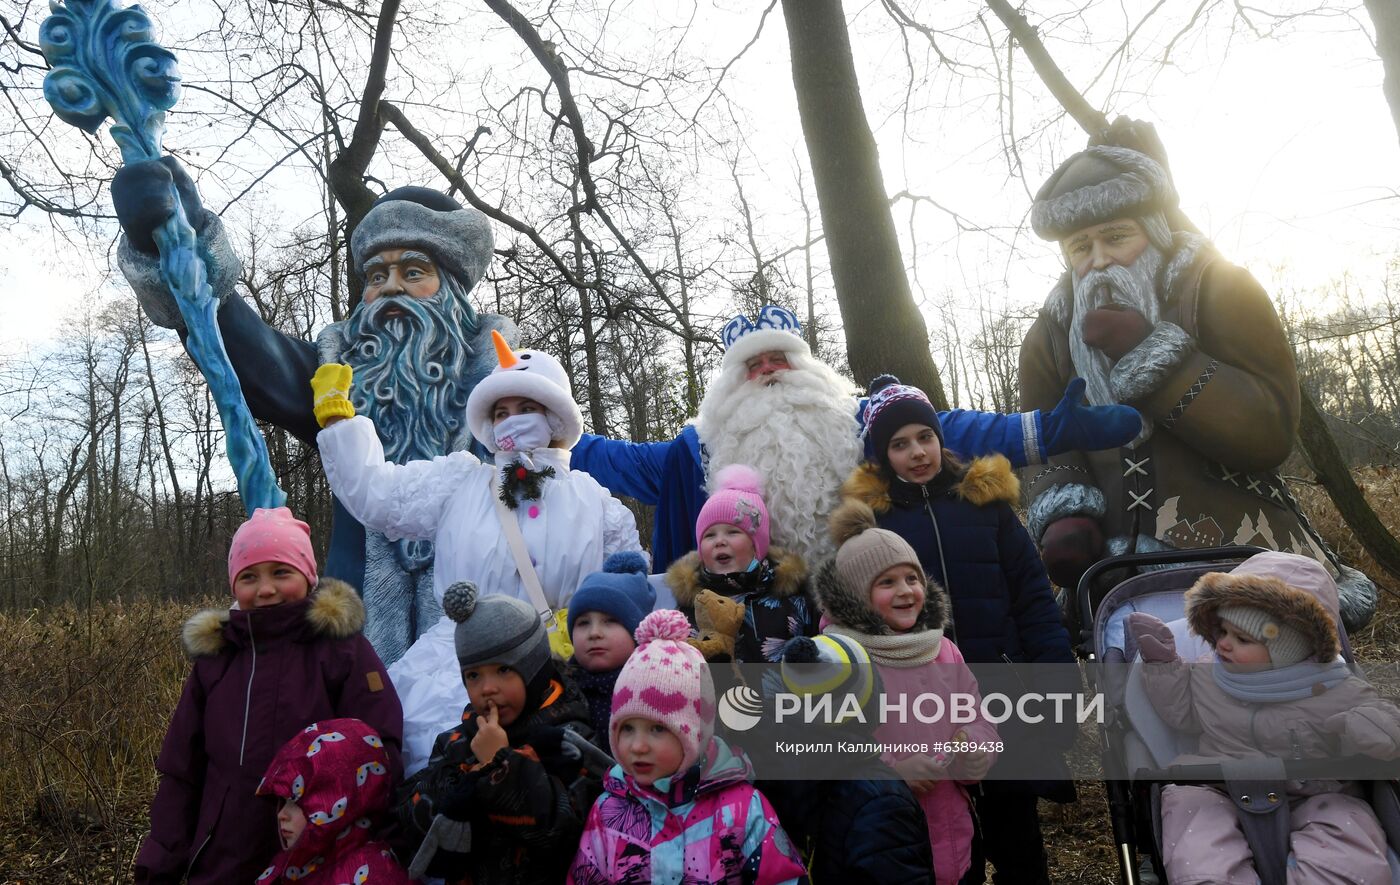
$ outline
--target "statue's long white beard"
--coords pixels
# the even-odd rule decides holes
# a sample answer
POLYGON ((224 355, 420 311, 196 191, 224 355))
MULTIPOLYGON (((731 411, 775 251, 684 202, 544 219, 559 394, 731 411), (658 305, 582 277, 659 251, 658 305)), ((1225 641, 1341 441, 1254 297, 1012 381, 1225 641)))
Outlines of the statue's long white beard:
POLYGON ((1163 260, 1162 253, 1155 246, 1149 246, 1132 265, 1128 267, 1113 265, 1101 270, 1093 270, 1074 281, 1073 313, 1068 337, 1071 357, 1076 373, 1085 379, 1088 399, 1092 405, 1108 405, 1117 403, 1110 381, 1112 363, 1107 355, 1083 342, 1083 323, 1087 313, 1107 303, 1121 304, 1139 311, 1147 320, 1150 327, 1155 327, 1160 318, 1160 306, 1156 291, 1157 275, 1163 260))
POLYGON ((740 366, 722 375, 707 393, 696 422, 698 432, 709 456, 708 478, 727 465, 738 463, 753 466, 763 478, 764 498, 771 517, 773 543, 801 554, 811 568, 834 552, 825 521, 840 500, 840 487, 862 457, 854 404, 847 384, 826 365, 811 359, 795 361, 793 369, 747 382, 740 366))

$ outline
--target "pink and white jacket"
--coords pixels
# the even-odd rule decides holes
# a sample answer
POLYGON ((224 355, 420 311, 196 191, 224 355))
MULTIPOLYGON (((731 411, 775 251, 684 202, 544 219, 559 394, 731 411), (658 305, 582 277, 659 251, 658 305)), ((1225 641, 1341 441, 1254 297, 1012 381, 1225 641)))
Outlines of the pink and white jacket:
POLYGON ((751 783, 752 771, 747 759, 718 738, 713 738, 701 762, 680 777, 660 779, 650 788, 640 786, 616 765, 604 780, 605 791, 592 806, 568 881, 569 885, 600 885, 618 883, 706 883, 710 885, 787 885, 806 881, 805 869, 766 798, 751 783))

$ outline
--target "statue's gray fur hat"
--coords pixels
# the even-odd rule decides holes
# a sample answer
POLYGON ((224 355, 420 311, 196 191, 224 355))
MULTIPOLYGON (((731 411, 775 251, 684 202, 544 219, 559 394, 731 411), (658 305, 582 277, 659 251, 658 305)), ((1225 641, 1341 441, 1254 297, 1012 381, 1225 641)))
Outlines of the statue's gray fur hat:
POLYGON ((401 187, 380 197, 355 229, 351 239, 352 258, 357 271, 362 270, 366 260, 381 251, 391 248, 419 248, 425 250, 439 266, 453 274, 470 290, 482 277, 492 257, 493 235, 489 221, 483 213, 471 207, 463 207, 450 197, 432 189, 420 187, 401 187))
POLYGON ((1178 197, 1165 169, 1148 155, 1127 148, 1108 146, 1095 146, 1072 156, 1059 166, 1036 195, 1031 216, 1032 227, 1037 235, 1046 240, 1059 241, 1090 225, 1106 223, 1116 218, 1137 218, 1170 210, 1177 205, 1178 197))

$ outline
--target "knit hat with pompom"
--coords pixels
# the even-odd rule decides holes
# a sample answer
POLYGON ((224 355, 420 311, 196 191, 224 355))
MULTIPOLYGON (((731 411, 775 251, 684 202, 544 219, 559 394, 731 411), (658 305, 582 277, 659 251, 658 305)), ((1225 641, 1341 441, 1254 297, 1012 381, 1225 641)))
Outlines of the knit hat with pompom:
POLYGON ((833 540, 840 545, 834 560, 835 570, 851 594, 868 601, 871 589, 877 577, 887 570, 898 565, 910 565, 918 572, 920 580, 927 585, 927 580, 917 554, 905 539, 895 532, 879 528, 873 510, 861 500, 847 499, 830 515, 829 522, 833 540))
POLYGON ((896 376, 883 374, 873 379, 869 387, 868 400, 863 419, 864 425, 862 433, 865 449, 865 458, 877 464, 888 465, 888 451, 890 440, 900 429, 910 424, 921 424, 932 428, 941 445, 944 438, 939 415, 924 392, 916 387, 902 384, 896 376))
POLYGON ((649 613, 642 621, 635 634, 638 647, 624 665, 615 685, 612 702, 610 729, 610 747, 615 758, 619 758, 618 738, 622 722, 633 717, 642 717, 662 724, 680 740, 684 753, 678 772, 684 772, 701 760, 713 734, 715 707, 715 689, 709 670, 701 653, 686 641, 692 632, 689 622, 682 612, 665 609, 649 613))
POLYGON ((635 633, 642 618, 655 607, 655 590, 647 580, 648 564, 645 556, 632 550, 611 554, 604 562, 602 571, 586 576, 568 604, 568 628, 571 635, 578 617, 587 612, 602 612, 624 625, 629 633, 635 633))
POLYGON ((458 661, 462 669, 490 663, 504 664, 517 671, 529 686, 550 659, 548 635, 540 616, 528 603, 514 597, 501 594, 481 595, 474 583, 462 581, 448 587, 442 601, 443 610, 456 624, 454 639, 458 661))
POLYGON ((696 522, 696 537, 697 547, 706 530, 718 523, 731 524, 741 529, 753 540, 756 559, 761 560, 768 554, 771 529, 769 514, 763 499, 762 479, 758 471, 748 465, 732 464, 720 470, 711 484, 709 497, 701 510, 696 522))

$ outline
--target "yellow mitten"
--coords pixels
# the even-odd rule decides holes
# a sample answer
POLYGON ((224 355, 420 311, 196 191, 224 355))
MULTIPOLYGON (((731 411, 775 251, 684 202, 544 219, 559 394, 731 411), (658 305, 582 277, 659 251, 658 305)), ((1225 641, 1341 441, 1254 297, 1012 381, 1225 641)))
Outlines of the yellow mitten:
POLYGON ((353 373, 350 366, 336 363, 326 363, 319 368, 310 382, 313 393, 313 412, 319 426, 325 427, 331 418, 349 418, 355 415, 355 408, 348 398, 353 379, 353 373))
POLYGON ((553 612, 553 624, 546 623, 551 654, 559 660, 566 661, 574 655, 574 649, 568 629, 568 612, 567 607, 553 612))

